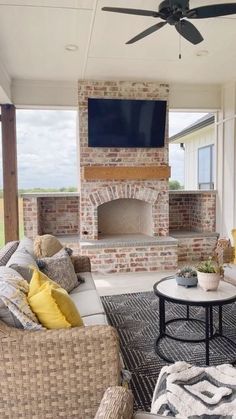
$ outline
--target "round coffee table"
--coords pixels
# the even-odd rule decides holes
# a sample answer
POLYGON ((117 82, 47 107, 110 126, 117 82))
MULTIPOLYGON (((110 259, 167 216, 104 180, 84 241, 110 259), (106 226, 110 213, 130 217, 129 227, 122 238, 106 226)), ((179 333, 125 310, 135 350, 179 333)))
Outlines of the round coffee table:
POLYGON ((235 344, 231 339, 223 335, 222 318, 223 306, 232 303, 236 301, 236 287, 224 281, 220 281, 219 288, 215 291, 204 291, 199 286, 190 288, 186 288, 182 286, 177 285, 175 277, 169 276, 154 284, 154 292, 159 298, 159 325, 160 331, 155 343, 155 351, 162 359, 168 362, 175 362, 174 360, 162 354, 159 349, 159 345, 162 339, 169 338, 178 341, 193 343, 205 342, 205 347, 206 365, 209 365, 210 361, 209 356, 209 348, 210 340, 218 337, 222 337, 235 344), (201 339, 186 339, 172 335, 166 331, 166 326, 171 323, 180 322, 178 321, 191 322, 197 322, 204 323, 205 329, 205 336, 201 339), (167 301, 186 306, 186 317, 176 318, 166 321, 165 318, 165 302, 167 301), (190 317, 190 306, 202 306, 205 310, 205 321, 193 318, 190 317), (218 330, 214 327, 213 312, 213 307, 218 307, 218 315, 219 319, 218 330))

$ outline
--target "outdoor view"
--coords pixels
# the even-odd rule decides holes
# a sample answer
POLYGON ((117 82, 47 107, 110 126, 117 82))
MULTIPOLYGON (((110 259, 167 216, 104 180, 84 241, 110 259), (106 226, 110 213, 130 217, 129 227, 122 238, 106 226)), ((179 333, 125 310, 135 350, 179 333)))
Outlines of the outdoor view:
MULTIPOLYGON (((76 119, 77 115, 76 111, 44 110, 17 110, 16 116, 17 120, 18 164, 19 207, 20 233, 22 237, 23 231, 22 202, 21 194, 28 192, 77 191, 77 164, 76 141, 76 119)), ((0 158, 0 247, 4 242, 3 196, 2 185, 2 152, 0 158)))
MULTIPOLYGON (((33 192, 47 192, 66 191, 71 192, 77 190, 77 162, 76 139, 76 119, 77 115, 76 111, 46 110, 17 110, 17 130, 18 152, 19 213, 20 229, 20 234, 23 235, 22 193, 33 192)), ((184 187, 184 151, 177 143, 170 146, 170 165, 172 168, 172 177, 170 181, 170 189, 179 189, 184 187)), ((205 114, 200 113, 170 112, 169 131, 170 137, 193 123, 205 114)), ((0 247, 4 242, 4 233, 2 177, 2 156, 0 151, 0 247)))

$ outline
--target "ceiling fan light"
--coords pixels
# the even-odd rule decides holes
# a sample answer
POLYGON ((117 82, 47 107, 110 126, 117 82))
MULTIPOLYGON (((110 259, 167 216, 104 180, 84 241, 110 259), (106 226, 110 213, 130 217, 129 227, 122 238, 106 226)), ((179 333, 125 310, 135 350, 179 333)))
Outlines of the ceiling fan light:
POLYGON ((208 55, 209 53, 209 51, 207 50, 200 50, 196 52, 196 56, 200 57, 204 57, 208 55))
POLYGON ((65 46, 65 50, 69 51, 70 52, 74 52, 78 50, 78 45, 74 44, 68 44, 65 46))

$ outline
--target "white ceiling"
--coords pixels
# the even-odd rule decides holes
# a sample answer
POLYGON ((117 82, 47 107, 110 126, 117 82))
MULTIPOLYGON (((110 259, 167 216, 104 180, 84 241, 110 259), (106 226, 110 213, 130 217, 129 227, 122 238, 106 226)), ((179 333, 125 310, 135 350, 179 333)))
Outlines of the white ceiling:
MULTIPOLYGON (((125 45, 125 42, 143 30, 155 23, 154 18, 109 13, 100 11, 103 6, 109 6, 139 8, 157 10, 160 1, 155 0, 9 0, 0 0, 0 62, 7 72, 11 79, 36 80, 53 80, 75 81, 82 78, 105 79, 139 79, 186 83, 221 83, 234 79, 236 75, 236 50, 235 46, 236 32, 236 17, 199 20, 193 22, 204 36, 204 41, 200 44, 195 46, 182 39, 182 60, 178 60, 179 46, 179 36, 173 27, 167 26, 146 38, 132 45, 125 45), (69 52, 64 49, 67 44, 78 44, 78 52, 69 52), (200 57, 195 54, 200 50, 207 50, 209 55, 200 57)), ((190 0, 191 7, 217 3, 225 3, 228 1, 214 0, 190 0)))

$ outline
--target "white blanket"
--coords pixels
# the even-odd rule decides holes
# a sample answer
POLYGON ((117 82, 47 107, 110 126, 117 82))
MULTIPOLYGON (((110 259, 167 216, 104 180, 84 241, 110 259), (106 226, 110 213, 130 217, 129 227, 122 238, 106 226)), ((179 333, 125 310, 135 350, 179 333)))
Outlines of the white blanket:
POLYGON ((236 418, 236 368, 228 364, 210 367, 201 367, 193 366, 185 362, 177 362, 175 364, 162 368, 158 381, 155 388, 152 402, 151 413, 180 418, 195 418, 212 416, 215 419, 225 418, 230 419, 236 418))

